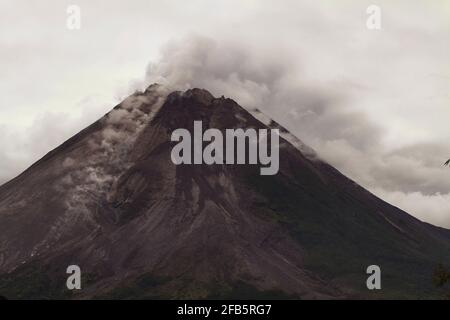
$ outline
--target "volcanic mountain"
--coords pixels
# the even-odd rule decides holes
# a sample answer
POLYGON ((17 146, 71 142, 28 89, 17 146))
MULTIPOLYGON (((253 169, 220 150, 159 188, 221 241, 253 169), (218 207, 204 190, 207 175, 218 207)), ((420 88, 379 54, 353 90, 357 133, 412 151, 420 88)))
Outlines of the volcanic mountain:
POLYGON ((136 92, 103 117, 49 153, 17 177, 0 187, 0 295, 13 299, 92 298, 132 299, 137 298, 256 298, 326 299, 331 298, 428 298, 439 296, 431 281, 433 269, 438 263, 450 264, 450 231, 420 221, 376 197, 329 165, 285 129, 256 110, 246 110, 229 98, 216 98, 203 89, 170 92, 162 86, 152 85, 143 92, 136 92), (277 175, 260 175, 260 165, 175 165, 171 160, 171 151, 175 143, 170 138, 174 129, 183 128, 192 131, 195 120, 201 120, 205 128, 230 129, 235 128, 280 129, 280 167, 277 175), (366 267, 377 264, 381 269, 382 290, 369 291, 366 286, 366 267), (82 273, 82 290, 69 291, 66 287, 68 265, 79 265, 82 273))

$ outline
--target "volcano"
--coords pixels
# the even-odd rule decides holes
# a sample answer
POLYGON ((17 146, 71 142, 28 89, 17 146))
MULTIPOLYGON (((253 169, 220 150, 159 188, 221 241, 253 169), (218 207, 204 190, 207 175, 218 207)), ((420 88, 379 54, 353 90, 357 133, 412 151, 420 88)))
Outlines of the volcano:
POLYGON ((230 98, 216 98, 204 89, 170 92, 164 87, 155 84, 130 96, 103 117, 46 155, 20 175, 0 187, 0 295, 12 299, 261 299, 435 298, 441 294, 433 285, 431 278, 436 264, 450 264, 450 231, 420 221, 375 196, 319 158, 315 152, 281 126, 257 110, 246 110, 230 98), (184 128, 192 132, 194 121, 202 121, 204 127, 224 130, 236 128, 278 129, 280 133, 278 174, 261 176, 259 166, 250 164, 175 165, 171 160, 171 151, 174 145, 170 138, 175 129, 184 128), (82 273, 82 289, 70 291, 66 286, 68 265, 78 265, 82 273), (368 290, 366 267, 377 264, 381 270, 382 290, 368 290))

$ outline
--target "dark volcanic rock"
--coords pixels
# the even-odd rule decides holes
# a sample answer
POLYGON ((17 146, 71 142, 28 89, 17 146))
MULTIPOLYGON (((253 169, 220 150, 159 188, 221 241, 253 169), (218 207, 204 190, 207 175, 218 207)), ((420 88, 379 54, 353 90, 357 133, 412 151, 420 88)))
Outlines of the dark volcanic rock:
POLYGON ((450 232, 422 222, 377 198, 316 157, 314 152, 273 121, 261 122, 262 113, 248 112, 231 99, 215 98, 206 90, 198 89, 169 93, 157 85, 152 85, 145 92, 132 95, 101 119, 51 152, 15 179, 0 187, 0 292, 12 298, 267 298, 428 297, 436 295, 430 279, 433 266, 439 262, 450 263, 450 232), (194 120, 202 120, 204 128, 281 128, 280 172, 273 176, 261 176, 257 165, 174 165, 170 159, 172 130, 184 127, 192 132, 194 120), (73 294, 65 288, 65 270, 70 263, 81 266, 83 290, 73 294), (365 269, 372 264, 381 266, 383 290, 376 293, 367 291, 365 269))

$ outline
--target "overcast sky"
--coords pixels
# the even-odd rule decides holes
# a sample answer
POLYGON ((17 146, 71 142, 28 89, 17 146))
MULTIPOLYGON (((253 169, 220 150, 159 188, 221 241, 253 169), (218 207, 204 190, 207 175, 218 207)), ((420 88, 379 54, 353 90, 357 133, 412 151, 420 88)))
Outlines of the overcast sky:
POLYGON ((12 178, 56 146, 101 116, 134 90, 157 80, 181 89, 199 85, 219 96, 223 94, 250 108, 257 107, 284 125, 345 174, 384 199, 425 221, 450 228, 450 170, 441 166, 450 155, 449 95, 450 73, 450 3, 444 0, 376 1, 269 1, 265 0, 213 1, 91 1, 36 1, 0 0, 0 184, 12 178), (72 3, 81 8, 81 30, 68 30, 66 9, 72 3), (368 30, 366 8, 372 4, 381 7, 381 30, 368 30))

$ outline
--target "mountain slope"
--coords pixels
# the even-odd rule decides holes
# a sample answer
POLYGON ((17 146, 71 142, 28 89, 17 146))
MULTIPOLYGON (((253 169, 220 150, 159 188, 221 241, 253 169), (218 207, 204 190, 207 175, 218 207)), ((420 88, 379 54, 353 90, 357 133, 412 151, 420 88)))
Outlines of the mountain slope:
POLYGON ((269 297, 292 298, 401 297, 429 298, 439 294, 431 285, 431 273, 436 263, 450 263, 450 232, 422 222, 377 198, 316 157, 315 153, 273 121, 267 121, 256 111, 248 112, 231 99, 215 98, 205 90, 197 89, 169 93, 159 85, 152 85, 145 92, 135 93, 102 118, 48 154, 18 177, 0 187, 0 294, 10 298, 259 298, 269 297), (281 129, 279 174, 272 176, 261 176, 256 165, 174 165, 169 157, 173 144, 169 138, 174 129, 185 128, 192 132, 194 120, 202 120, 204 128, 261 128, 276 127, 281 129), (74 293, 65 289, 66 269, 69 264, 79 265, 83 273, 83 289, 74 293), (382 291, 370 292, 366 289, 366 266, 377 264, 382 268, 382 291))

